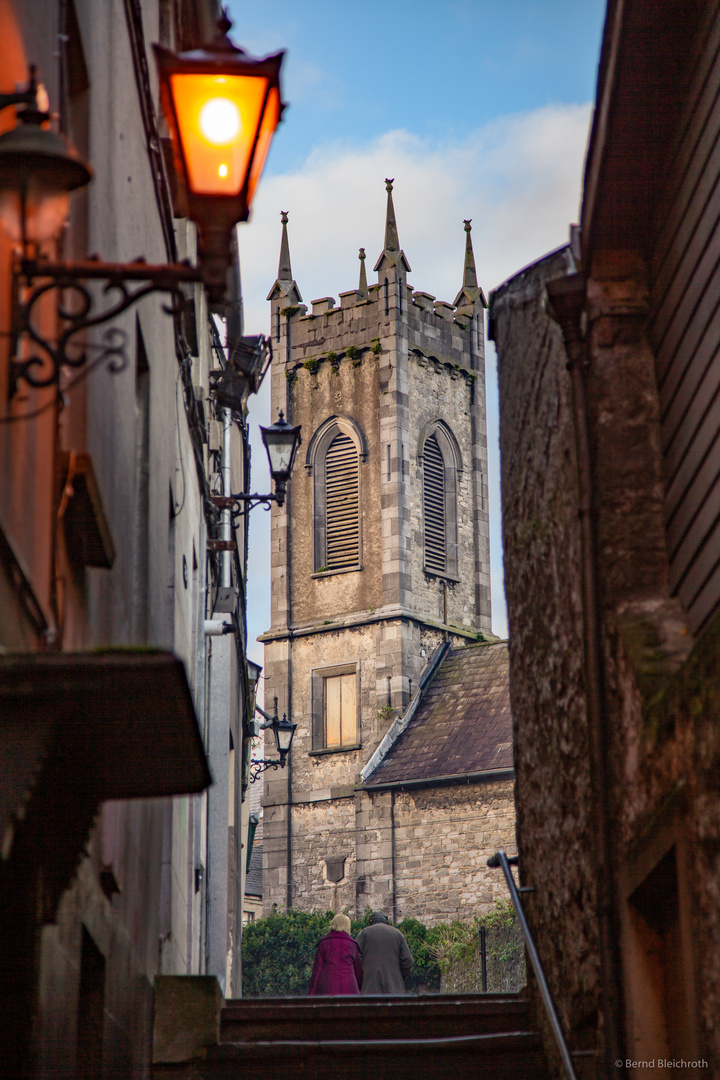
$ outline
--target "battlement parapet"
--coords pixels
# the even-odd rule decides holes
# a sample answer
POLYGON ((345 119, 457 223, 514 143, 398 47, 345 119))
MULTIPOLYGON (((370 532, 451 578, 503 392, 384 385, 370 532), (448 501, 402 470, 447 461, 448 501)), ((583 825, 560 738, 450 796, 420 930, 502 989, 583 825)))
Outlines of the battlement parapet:
POLYGON ((331 353, 344 358, 347 349, 351 350, 353 362, 358 365, 374 341, 384 341, 383 351, 392 350, 404 340, 403 350, 417 350, 426 355, 441 357, 441 363, 454 365, 458 362, 470 371, 482 368, 482 346, 477 349, 472 310, 457 311, 453 304, 435 298, 433 294, 413 289, 405 283, 388 291, 381 282, 368 288, 366 297, 358 288, 339 293, 339 305, 333 296, 324 296, 311 301, 311 311, 304 305, 298 304, 282 309, 290 330, 290 348, 285 354, 286 367, 293 370, 309 361, 312 365, 331 353))
POLYGON ((335 303, 334 298, 330 296, 311 301, 312 305, 312 313, 314 317, 325 313, 333 309, 335 303))
POLYGON ((414 305, 424 310, 432 312, 436 296, 420 291, 415 292, 411 292, 412 301, 414 305))

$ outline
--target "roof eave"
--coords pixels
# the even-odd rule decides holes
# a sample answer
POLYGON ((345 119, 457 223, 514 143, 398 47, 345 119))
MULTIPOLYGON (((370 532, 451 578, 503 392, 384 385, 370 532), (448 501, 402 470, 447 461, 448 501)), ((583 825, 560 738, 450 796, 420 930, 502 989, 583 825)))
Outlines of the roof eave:
POLYGON ((362 784, 355 787, 356 791, 376 792, 403 789, 412 789, 431 786, 441 786, 464 783, 469 784, 503 780, 514 779, 515 773, 514 766, 506 767, 459 774, 449 774, 423 778, 412 778, 392 780, 373 784, 362 784))

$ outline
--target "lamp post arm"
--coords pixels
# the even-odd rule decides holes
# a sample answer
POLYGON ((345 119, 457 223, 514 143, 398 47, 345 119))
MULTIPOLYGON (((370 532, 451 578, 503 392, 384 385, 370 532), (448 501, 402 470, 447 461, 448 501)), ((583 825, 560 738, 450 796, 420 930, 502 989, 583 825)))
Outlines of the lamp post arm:
POLYGON ((74 279, 87 280, 106 280, 109 287, 130 280, 152 282, 158 290, 172 290, 182 283, 204 281, 202 268, 193 267, 187 259, 179 263, 161 264, 151 264, 140 258, 124 263, 107 262, 92 258, 82 260, 55 262, 41 258, 22 257, 19 261, 19 273, 29 282, 35 279, 51 279, 69 286, 74 279))
MULTIPOLYGON (((266 712, 256 703, 255 710, 261 714, 268 722, 268 724, 278 723, 278 717, 277 712, 274 717, 270 715, 266 712)), ((266 725, 261 725, 261 728, 265 728, 266 725)))
MULTIPOLYGON (((22 359, 12 356, 9 367, 10 397, 16 392, 20 378, 35 387, 58 385, 62 366, 81 368, 86 362, 85 350, 73 352, 74 336, 112 320, 146 296, 158 291, 172 294, 175 305, 181 296, 181 284, 203 282, 202 271, 186 262, 166 265, 148 264, 139 259, 126 264, 108 263, 93 259, 70 262, 51 262, 44 259, 21 257, 13 263, 13 321, 11 339, 16 344, 24 334, 36 345, 39 352, 22 359), (57 338, 50 340, 42 334, 33 317, 43 297, 54 291, 57 295, 56 308, 62 328, 57 338), (99 312, 94 311, 96 296, 83 282, 104 281, 103 295, 115 293, 114 301, 99 312), (67 294, 74 294, 76 305, 69 303, 67 294), (128 286, 129 281, 138 283, 134 289, 128 286)), ((116 371, 125 365, 116 361, 123 349, 116 347, 113 351, 116 371)))

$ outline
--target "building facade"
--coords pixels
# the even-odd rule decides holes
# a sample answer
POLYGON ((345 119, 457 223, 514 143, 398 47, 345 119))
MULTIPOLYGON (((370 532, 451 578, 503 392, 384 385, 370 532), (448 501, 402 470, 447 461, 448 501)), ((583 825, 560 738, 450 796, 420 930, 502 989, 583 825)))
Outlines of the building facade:
POLYGON ((608 3, 579 228, 573 227, 570 243, 510 279, 491 296, 491 328, 499 358, 503 516, 517 784, 518 836, 522 877, 534 890, 528 902, 529 919, 570 1046, 590 1076, 617 1076, 629 1061, 628 1075, 651 1077, 670 1067, 681 1075, 717 1076, 720 1069, 720 877, 718 691, 720 581, 718 491, 720 471, 717 274, 720 9, 717 2, 644 4, 608 3))
POLYGON ((483 296, 477 281, 468 221, 463 285, 452 305, 408 286, 409 263, 399 244, 391 181, 387 181, 385 245, 376 265, 378 282, 368 287, 363 248, 358 288, 341 294, 338 308, 330 296, 314 301, 308 312, 292 273, 285 213, 278 276, 270 294, 273 349, 272 402, 294 424, 302 424, 304 441, 285 507, 272 510, 272 626, 264 636, 266 698, 298 723, 289 769, 265 781, 262 906, 285 908, 393 906, 396 914, 420 914, 423 902, 411 892, 399 907, 389 834, 363 842, 366 825, 391 814, 387 798, 358 790, 362 771, 399 717, 404 717, 418 693, 423 673, 438 645, 446 639, 457 647, 483 639, 491 630, 485 405, 483 296))
MULTIPOLYGON (((213 974, 228 995, 240 993, 240 920, 244 882, 242 825, 254 691, 246 670, 244 605, 245 519, 234 530, 212 501, 214 495, 243 490, 249 474, 243 403, 221 408, 211 390, 241 345, 236 281, 224 341, 199 286, 189 286, 174 316, 167 313, 168 295, 150 295, 103 327, 89 330, 60 373, 60 387, 11 379, 11 364, 40 354, 45 375, 49 358, 36 343, 9 335, 14 305, 26 295, 16 271, 14 241, 0 233, 0 807, 0 897, 6 922, 0 954, 0 996, 6 1033, 0 1069, 8 1077, 147 1076, 151 1057, 153 990, 157 974, 213 974)), ((47 92, 53 127, 67 136, 95 172, 91 184, 72 197, 68 227, 40 253, 52 259, 83 260, 96 251, 105 262, 127 262, 141 256, 154 265, 196 257, 194 227, 176 212, 165 162, 151 42, 180 51, 199 46, 216 35, 219 6, 212 0, 144 0, 99 4, 77 0, 0 3, 1 91, 27 85, 31 62, 47 92)), ((52 346, 64 325, 51 293, 41 302, 35 325, 52 346)), ((90 285, 94 313, 118 297, 90 285)), ((15 107, 0 112, 2 131, 14 128, 15 107)), ((71 309, 81 294, 68 289, 63 300, 71 309)))

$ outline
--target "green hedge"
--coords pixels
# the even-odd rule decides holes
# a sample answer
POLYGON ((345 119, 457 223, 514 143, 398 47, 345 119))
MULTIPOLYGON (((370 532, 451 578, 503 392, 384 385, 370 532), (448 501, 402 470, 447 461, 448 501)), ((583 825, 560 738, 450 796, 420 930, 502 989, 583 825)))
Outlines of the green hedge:
MULTIPOLYGON (((504 980, 511 979, 508 989, 516 989, 524 983, 524 952, 512 905, 508 902, 497 904, 493 911, 469 923, 456 921, 428 927, 415 918, 404 918, 397 926, 405 936, 416 963, 405 985, 409 992, 438 992, 442 985, 449 992, 473 992, 479 989, 478 929, 482 924, 488 931, 488 960, 491 989, 505 989, 504 980)), ((249 997, 302 996, 307 994, 317 943, 328 931, 334 911, 277 912, 244 926, 242 947, 243 995, 249 997)), ((351 932, 354 937, 369 923, 372 910, 368 907, 361 919, 351 919, 351 932)))
MULTIPOLYGON (((317 943, 328 931, 334 911, 291 912, 275 913, 244 926, 242 946, 243 996, 250 997, 301 996, 307 994, 317 943)), ((439 935, 440 927, 430 929, 417 920, 407 918, 397 925, 405 936, 415 961, 415 966, 406 984, 408 991, 439 990, 441 973, 432 951, 439 935)), ((351 932, 354 937, 369 923, 371 909, 367 908, 362 919, 351 919, 351 932)))

